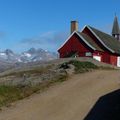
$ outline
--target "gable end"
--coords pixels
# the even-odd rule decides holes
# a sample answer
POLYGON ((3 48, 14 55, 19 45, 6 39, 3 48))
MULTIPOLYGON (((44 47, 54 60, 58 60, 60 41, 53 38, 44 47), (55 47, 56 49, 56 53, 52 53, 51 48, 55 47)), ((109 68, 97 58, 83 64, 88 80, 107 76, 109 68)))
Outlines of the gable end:
POLYGON ((81 40, 91 48, 91 49, 96 50, 96 48, 95 48, 86 41, 77 31, 74 31, 63 44, 64 45, 60 45, 62 46, 57 50, 59 51, 70 39, 74 34, 77 34, 78 37, 82 39, 81 40))

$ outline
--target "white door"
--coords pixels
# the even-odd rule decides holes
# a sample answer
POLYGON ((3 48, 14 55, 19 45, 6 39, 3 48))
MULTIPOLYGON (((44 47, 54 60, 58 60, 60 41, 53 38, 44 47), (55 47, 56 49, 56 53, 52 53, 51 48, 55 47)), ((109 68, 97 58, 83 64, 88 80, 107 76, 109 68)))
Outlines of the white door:
POLYGON ((101 62, 101 56, 93 56, 94 59, 101 62))
POLYGON ((118 57, 117 58, 117 66, 120 67, 120 56, 118 57))

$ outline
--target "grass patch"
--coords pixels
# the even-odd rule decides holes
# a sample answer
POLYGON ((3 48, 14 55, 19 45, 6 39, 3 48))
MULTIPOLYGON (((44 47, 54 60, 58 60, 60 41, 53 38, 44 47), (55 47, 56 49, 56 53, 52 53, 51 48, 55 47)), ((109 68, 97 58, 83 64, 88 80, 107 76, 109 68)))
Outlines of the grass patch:
POLYGON ((17 86, 9 86, 1 85, 0 88, 0 108, 3 106, 9 106, 10 104, 11 103, 15 101, 20 100, 31 95, 32 94, 38 91, 42 91, 48 88, 54 84, 56 83, 60 83, 66 80, 67 78, 67 74, 65 75, 60 75, 56 77, 56 78, 52 80, 44 81, 44 82, 39 84, 39 85, 34 86, 28 85, 30 86, 19 86, 21 85, 17 86))
POLYGON ((67 63, 70 64, 71 64, 75 66, 75 73, 83 73, 89 71, 93 69, 99 69, 97 68, 99 67, 94 64, 90 62, 83 62, 75 60, 71 60, 71 61, 67 63))
POLYGON ((9 105, 8 104, 19 99, 22 99, 22 94, 21 93, 22 89, 17 88, 19 87, 7 86, 0 86, 0 107, 5 105, 9 105))

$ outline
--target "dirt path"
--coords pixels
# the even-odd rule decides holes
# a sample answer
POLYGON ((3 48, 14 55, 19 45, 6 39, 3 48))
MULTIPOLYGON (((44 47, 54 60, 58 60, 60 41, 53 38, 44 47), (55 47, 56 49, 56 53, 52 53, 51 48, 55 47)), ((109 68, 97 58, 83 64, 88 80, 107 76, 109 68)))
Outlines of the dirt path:
POLYGON ((46 91, 40 94, 36 94, 27 99, 17 102, 17 104, 16 105, 1 112, 0 113, 0 120, 83 120, 83 119, 98 99, 99 97, 117 89, 120 87, 120 71, 110 70, 111 71, 106 71, 100 70, 102 71, 96 71, 78 75, 73 76, 71 79, 65 82, 50 88, 46 91))

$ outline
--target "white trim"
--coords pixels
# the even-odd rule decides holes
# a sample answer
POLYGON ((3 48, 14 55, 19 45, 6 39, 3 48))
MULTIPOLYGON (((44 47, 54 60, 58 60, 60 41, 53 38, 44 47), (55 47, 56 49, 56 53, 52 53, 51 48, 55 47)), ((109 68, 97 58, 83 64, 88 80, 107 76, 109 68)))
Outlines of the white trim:
POLYGON ((76 33, 86 44, 94 50, 97 50, 87 42, 81 35, 76 32, 76 33))
POLYGON ((84 32, 83 31, 87 26, 86 24, 81 30, 80 32, 84 32))
POLYGON ((120 56, 118 56, 117 59, 117 67, 120 67, 120 56))
POLYGON ((66 40, 57 50, 57 51, 62 48, 73 35, 73 34, 77 32, 75 30, 66 40))
POLYGON ((93 55, 93 59, 97 60, 97 61, 101 62, 101 56, 95 55, 93 55))
POLYGON ((96 34, 90 27, 86 25, 86 27, 85 25, 81 32, 87 27, 93 34, 103 45, 105 47, 110 51, 113 53, 115 53, 115 51, 110 48, 106 45, 105 44, 96 34))
POLYGON ((91 52, 85 52, 85 56, 88 57, 92 57, 93 56, 91 52))
POLYGON ((60 48, 59 47, 57 51, 62 48, 68 41, 75 33, 85 42, 88 46, 94 50, 97 50, 87 42, 81 35, 76 32, 78 31, 74 31, 67 39, 61 46, 60 48))

